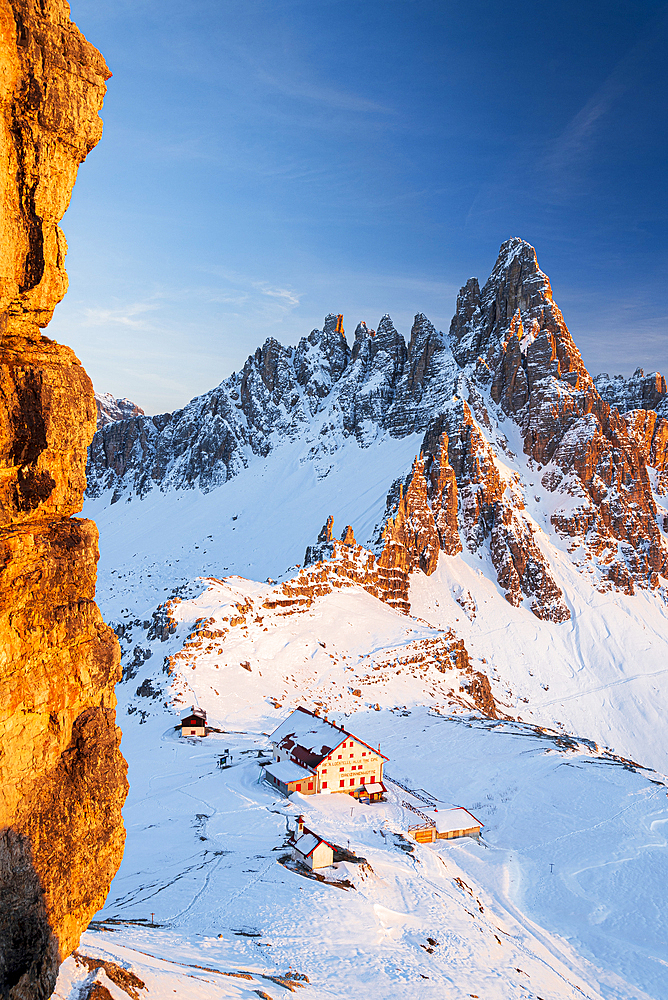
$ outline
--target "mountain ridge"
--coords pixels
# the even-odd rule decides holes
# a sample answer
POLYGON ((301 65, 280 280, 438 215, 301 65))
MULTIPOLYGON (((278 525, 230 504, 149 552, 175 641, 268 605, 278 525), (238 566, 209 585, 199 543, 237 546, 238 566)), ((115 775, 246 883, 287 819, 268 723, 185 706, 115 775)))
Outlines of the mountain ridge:
POLYGON ((347 438, 366 448, 383 433, 395 438, 424 435, 414 469, 401 471, 387 497, 385 516, 367 542, 379 554, 389 524, 407 550, 406 564, 433 572, 435 553, 463 543, 472 551, 489 544, 497 577, 510 602, 518 605, 528 598, 534 614, 563 622, 570 616, 551 568, 536 542, 536 525, 527 514, 518 475, 503 468, 506 453, 513 458, 503 426, 509 418, 521 434, 521 450, 541 473, 541 485, 551 496, 551 528, 595 565, 598 587, 613 586, 632 593, 635 586, 660 588, 668 558, 663 536, 664 514, 660 514, 647 466, 662 474, 668 429, 646 409, 627 420, 601 396, 554 301, 549 279, 539 268, 535 249, 518 237, 506 241, 484 287, 473 277, 462 287, 448 335, 438 331, 423 313, 416 314, 408 345, 386 313, 375 331, 359 323, 351 347, 346 340, 341 316, 329 313, 321 330, 314 330, 293 349, 270 338, 247 359, 243 369, 175 413, 117 421, 97 432, 88 455, 89 498, 111 491, 111 504, 123 497, 146 497, 151 490, 197 488, 205 492, 222 485, 287 441, 304 441, 303 461, 313 461, 318 477, 329 474, 330 458, 347 438), (446 466, 454 470, 445 505, 435 481, 446 466), (437 522, 450 526, 447 542, 437 522))

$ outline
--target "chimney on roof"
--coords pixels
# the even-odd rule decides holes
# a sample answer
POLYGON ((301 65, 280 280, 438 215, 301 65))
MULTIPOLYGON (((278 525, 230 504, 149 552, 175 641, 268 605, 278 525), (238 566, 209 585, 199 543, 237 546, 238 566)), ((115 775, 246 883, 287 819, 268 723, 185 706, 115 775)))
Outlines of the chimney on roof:
POLYGON ((298 838, 302 836, 304 831, 304 819, 303 815, 299 815, 297 819, 297 828, 296 833, 298 838))

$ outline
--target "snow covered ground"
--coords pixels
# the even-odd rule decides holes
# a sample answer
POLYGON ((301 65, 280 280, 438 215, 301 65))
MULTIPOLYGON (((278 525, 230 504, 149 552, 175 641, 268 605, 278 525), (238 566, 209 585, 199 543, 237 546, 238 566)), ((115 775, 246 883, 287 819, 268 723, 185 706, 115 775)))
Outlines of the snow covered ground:
MULTIPOLYGON (((388 774, 445 802, 465 805, 485 823, 481 844, 469 839, 418 846, 404 837, 415 816, 403 808, 404 792, 388 781, 388 802, 367 806, 341 795, 281 798, 262 779, 261 754, 269 749, 266 735, 283 714, 257 718, 255 727, 185 740, 176 735, 173 715, 164 710, 125 730, 123 748, 129 760, 131 789, 125 812, 128 837, 125 857, 99 920, 120 921, 94 925, 83 938, 81 952, 127 965, 147 983, 151 998, 171 995, 251 997, 258 988, 274 998, 286 991, 266 978, 295 970, 309 978, 303 997, 449 997, 521 998, 660 998, 668 995, 668 926, 663 894, 668 872, 666 787, 655 774, 626 768, 583 744, 565 742, 521 724, 439 716, 424 709, 360 712, 346 721, 349 729, 374 744, 380 741, 389 758, 388 774), (304 877, 284 867, 287 827, 301 811, 308 826, 366 861, 361 864, 342 862, 323 873, 329 884, 304 877), (233 766, 218 768, 218 757, 230 748, 233 766), (231 972, 253 974, 252 982, 220 975, 231 972)), ((56 996, 71 1000, 86 970, 70 959, 62 969, 56 996)))
MULTIPOLYGON (((413 574, 411 590, 412 613, 438 628, 453 628, 464 640, 476 668, 487 672, 505 713, 542 725, 561 726, 642 763, 668 773, 668 760, 662 722, 668 714, 668 685, 663 683, 667 673, 668 609, 659 596, 639 589, 631 598, 617 591, 600 592, 575 566, 566 544, 549 527, 549 517, 534 498, 532 515, 537 541, 548 557, 572 614, 571 621, 560 624, 538 620, 526 607, 514 608, 504 599, 487 549, 441 558, 435 575, 413 574), (472 596, 475 619, 456 601, 472 596)), ((420 444, 419 435, 399 440, 384 436, 364 450, 350 439, 331 455, 331 471, 321 479, 313 462, 304 461, 300 443, 285 444, 215 491, 203 495, 198 489, 149 493, 146 498, 110 504, 108 495, 86 502, 84 514, 96 520, 100 529, 100 559, 97 598, 106 620, 116 622, 143 621, 180 586, 187 586, 198 577, 238 575, 255 580, 290 577, 330 513, 334 515, 337 536, 350 523, 362 544, 370 539, 384 512, 386 493, 400 469, 407 471, 420 444)), ((524 476, 528 496, 537 487, 521 453, 513 462, 524 476)), ((145 645, 141 632, 131 629, 132 641, 145 645)), ((419 692, 417 702, 433 703, 426 693, 419 692)))
MULTIPOLYGON (((417 438, 378 440, 366 450, 349 441, 331 456, 330 472, 300 460, 299 444, 284 445, 217 490, 158 492, 110 505, 108 496, 87 502, 84 512, 101 527, 98 600, 106 619, 123 625, 127 680, 119 686, 119 715, 131 786, 125 814, 128 836, 125 857, 99 921, 85 934, 80 951, 133 969, 147 985, 149 997, 278 997, 291 988, 307 997, 590 998, 668 997, 668 932, 665 905, 668 764, 662 726, 668 707, 666 651, 668 613, 656 595, 596 591, 549 527, 549 513, 537 502, 526 505, 573 616, 564 624, 540 621, 526 607, 512 608, 499 588, 486 550, 441 558, 434 576, 413 575, 408 618, 356 588, 336 591, 302 612, 286 613, 261 608, 272 585, 253 581, 290 576, 330 513, 338 534, 351 523, 360 542, 368 541, 382 517, 388 487, 419 449, 417 438), (404 784, 469 809, 484 822, 483 839, 417 845, 404 839, 414 816, 401 805, 406 796, 391 783, 387 802, 366 807, 344 796, 278 798, 260 776, 269 734, 298 703, 330 712, 391 759, 386 771, 404 784), (504 721, 481 720, 463 711, 459 671, 439 670, 427 653, 451 628, 464 640, 474 669, 487 673, 504 721), (285 868, 287 822, 300 811, 316 832, 366 860, 362 863, 341 862, 318 882, 285 868), (179 707, 195 702, 206 708, 217 732, 202 740, 180 740, 173 731, 179 707), (165 641, 146 637, 152 614, 181 587, 182 600, 171 609, 177 630, 165 641), (207 622, 213 638, 194 636, 198 618, 207 622), (231 769, 216 766, 226 748, 234 755, 231 769), (307 976, 310 983, 280 979, 291 970, 307 976)), ((63 965, 57 991, 58 1000, 75 1000, 89 969, 72 958, 63 965)), ((98 971, 114 1000, 128 997, 98 971)), ((522 464, 526 494, 538 487, 522 464)))
POLYGON ((100 530, 97 600, 106 615, 117 620, 127 606, 140 615, 165 599, 165 591, 200 575, 221 577, 233 573, 255 580, 278 578, 303 561, 306 547, 316 539, 329 514, 334 515, 337 538, 347 524, 352 524, 359 540, 367 540, 383 516, 386 495, 395 478, 409 468, 423 441, 421 434, 393 440, 387 434, 363 450, 350 438, 329 457, 325 470, 305 457, 303 443, 284 443, 265 459, 251 457, 249 468, 209 494, 193 490, 151 491, 142 501, 134 496, 111 505, 111 491, 85 502, 83 515, 96 521, 100 530))

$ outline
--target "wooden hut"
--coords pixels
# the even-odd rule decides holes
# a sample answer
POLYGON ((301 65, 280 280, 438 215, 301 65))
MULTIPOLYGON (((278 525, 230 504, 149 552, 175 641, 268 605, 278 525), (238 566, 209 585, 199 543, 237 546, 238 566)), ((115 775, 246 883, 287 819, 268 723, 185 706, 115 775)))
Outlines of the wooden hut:
POLYGON ((423 825, 409 827, 409 833, 417 841, 421 843, 432 843, 438 839, 453 839, 463 837, 469 837, 478 838, 483 824, 462 806, 443 810, 434 810, 433 818, 429 818, 429 822, 423 825))
POLYGON ((380 801, 384 801, 384 795, 386 788, 382 782, 374 782, 368 781, 354 791, 354 797, 362 801, 371 803, 380 801))

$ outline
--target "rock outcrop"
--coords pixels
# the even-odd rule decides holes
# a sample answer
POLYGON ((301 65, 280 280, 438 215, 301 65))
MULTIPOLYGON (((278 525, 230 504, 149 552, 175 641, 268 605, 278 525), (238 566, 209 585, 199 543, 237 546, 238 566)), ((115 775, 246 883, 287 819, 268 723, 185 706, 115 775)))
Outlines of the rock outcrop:
POLYGON ((660 496, 668 493, 667 447, 668 443, 668 395, 665 378, 656 371, 645 377, 643 369, 639 367, 628 380, 619 375, 613 376, 603 373, 593 380, 603 399, 623 414, 630 435, 634 438, 647 465, 659 471, 656 491, 660 496))
POLYGON ((391 529, 387 530, 383 551, 377 560, 373 552, 357 544, 350 524, 344 530, 340 541, 333 537, 334 518, 330 515, 320 533, 316 544, 307 547, 302 571, 296 577, 281 584, 280 593, 268 599, 267 607, 274 607, 298 605, 310 606, 314 599, 341 587, 357 585, 394 608, 405 613, 410 612, 409 593, 409 574, 412 557, 401 540, 393 537, 391 529))
POLYGON ((448 456, 448 434, 442 430, 435 438, 432 430, 426 435, 422 454, 416 458, 406 483, 398 481, 388 496, 386 521, 381 535, 384 547, 391 543, 402 546, 406 553, 405 560, 408 571, 420 570, 430 576, 437 567, 439 551, 455 556, 462 549, 458 528, 458 494, 456 477, 448 456))
POLYGON ((111 423, 136 416, 143 416, 145 411, 127 398, 116 398, 110 393, 95 393, 95 399, 97 414, 97 430, 111 423))
MULTIPOLYGON (((661 417, 653 410, 638 409, 629 411, 623 415, 630 434, 635 440, 646 463, 660 472, 668 472, 668 421, 665 417, 661 417)), ((665 488, 659 492, 666 493, 665 488)))
POLYGON ((59 964, 76 947, 81 933, 104 899, 121 858, 124 839, 121 812, 127 786, 115 718, 114 685, 119 675, 119 647, 94 602, 98 531, 92 522, 70 517, 82 507, 86 450, 96 426, 93 387, 73 352, 40 335, 66 289, 65 240, 57 225, 67 207, 79 165, 101 136, 100 110, 109 73, 101 56, 71 22, 65 0, 0 0, 1 129, 0 143, 3 225, 0 237, 0 339, 2 392, 0 406, 0 710, 3 737, 0 752, 0 993, 15 1000, 49 997, 53 989, 59 964))

